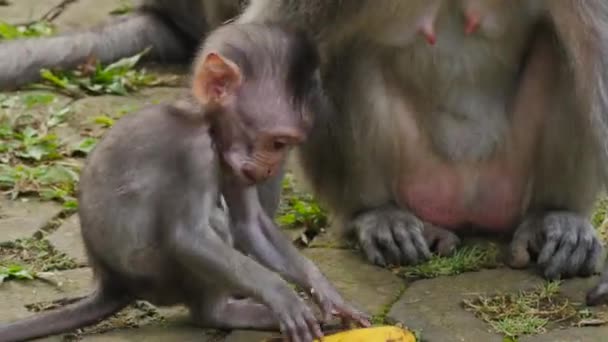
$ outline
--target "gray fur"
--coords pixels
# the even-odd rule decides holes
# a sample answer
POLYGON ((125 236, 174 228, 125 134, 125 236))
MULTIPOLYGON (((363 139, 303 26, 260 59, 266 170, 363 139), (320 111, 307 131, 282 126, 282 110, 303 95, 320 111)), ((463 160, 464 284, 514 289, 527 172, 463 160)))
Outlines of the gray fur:
MULTIPOLYGON (((239 178, 240 170, 227 166, 226 155, 234 145, 241 143, 251 147, 239 159, 246 159, 269 148, 258 139, 274 134, 273 126, 252 125, 246 133, 243 128, 255 121, 265 121, 267 117, 292 116, 291 120, 275 121, 292 124, 288 128, 306 133, 307 125, 299 113, 305 105, 277 112, 272 101, 281 96, 304 99, 315 85, 308 82, 318 65, 316 59, 309 59, 306 71, 290 82, 305 84, 289 88, 286 78, 275 82, 284 84, 285 92, 267 94, 259 100, 264 115, 234 110, 228 103, 205 103, 195 93, 192 99, 174 104, 150 106, 122 118, 104 136, 89 156, 81 174, 79 186, 79 216, 84 244, 97 281, 97 289, 93 294, 71 305, 0 326, 0 342, 19 341, 65 332, 94 323, 114 313, 136 299, 145 300, 159 306, 180 304, 188 306, 195 324, 206 328, 280 330, 293 342, 309 342, 322 336, 318 321, 309 307, 288 284, 287 279, 311 294, 326 319, 336 313, 345 319, 368 325, 366 317, 342 299, 339 293, 314 264, 300 253, 280 231, 261 206, 254 182, 246 182, 239 178), (221 195, 225 198, 228 214, 224 211, 221 195), (248 297, 237 301, 236 296, 248 297)), ((279 27, 262 25, 244 25, 245 29, 235 25, 212 33, 229 39, 251 32, 276 37, 245 47, 247 56, 263 55, 268 50, 299 46, 302 51, 315 48, 310 44, 302 43, 303 38, 279 27), (300 43, 280 45, 274 41, 291 39, 300 43)), ((277 78, 302 65, 298 55, 283 59, 254 59, 262 64, 252 66, 264 69, 270 65, 283 71, 277 78)), ((262 87, 269 79, 247 80, 232 94, 237 100, 249 90, 244 84, 255 83, 262 87)), ((207 80, 208 74, 194 74, 194 80, 207 80)), ((243 69, 245 61, 230 61, 243 69)), ((220 53, 228 47, 217 44, 220 53)))
MULTIPOLYGON (((498 20, 480 36, 468 37, 462 34, 463 17, 459 12, 463 3, 476 1, 400 1, 253 0, 238 20, 244 22, 282 22, 308 30, 317 41, 323 60, 322 80, 330 103, 318 118, 308 143, 300 150, 303 167, 318 196, 347 227, 362 227, 355 222, 390 222, 393 217, 409 218, 397 224, 366 225, 354 234, 376 240, 400 226, 413 242, 424 235, 416 225, 406 225, 412 215, 408 208, 397 204, 393 183, 397 175, 407 174, 411 163, 403 162, 419 151, 432 151, 432 155, 454 163, 486 160, 503 146, 510 119, 506 106, 518 88, 517 76, 523 65, 521 57, 541 20, 552 24, 557 48, 554 57, 560 59, 558 77, 552 89, 552 100, 537 148, 531 176, 526 177, 528 189, 516 236, 531 236, 536 246, 552 243, 528 231, 537 230, 527 223, 529 217, 568 213, 574 217, 586 217, 595 199, 605 186, 608 143, 608 5, 605 0, 584 0, 505 2, 501 0, 481 1, 498 20), (429 3, 440 5, 437 44, 431 48, 417 35, 412 22, 429 3), (428 139, 422 143, 411 139, 417 129, 428 139), (415 109, 416 116, 397 115, 415 109)), ((178 34, 194 39, 204 34, 205 24, 216 25, 222 20, 211 12, 223 6, 219 1, 174 1, 150 0, 145 3, 163 18, 177 25, 178 34)), ((568 225, 577 220, 561 220, 552 236, 554 241, 567 241, 572 230, 580 237, 587 236, 587 224, 568 225)), ((0 68, 0 75, 6 75, 11 85, 34 61, 21 54, 20 65, 0 68)), ((429 236, 445 250, 451 250, 458 242, 449 231, 437 226, 429 236)), ((424 253, 407 252, 416 249, 406 248, 404 261, 424 261, 424 253)), ((566 260, 555 259, 558 275, 571 273, 566 260)), ((130 44, 123 37, 112 52, 118 53, 130 44)), ((513 239, 513 249, 528 248, 523 239, 513 239)), ((594 238, 585 248, 593 257, 597 251, 594 238)), ((578 270, 583 273, 595 260, 590 260, 578 270)), ((55 50, 39 51, 35 55, 54 54, 55 50)), ((58 62, 52 59, 33 68, 58 62)), ((66 42, 60 49, 79 45, 66 42)), ((277 194, 279 187, 264 192, 277 194)), ((368 240, 359 243, 374 246, 368 240)))

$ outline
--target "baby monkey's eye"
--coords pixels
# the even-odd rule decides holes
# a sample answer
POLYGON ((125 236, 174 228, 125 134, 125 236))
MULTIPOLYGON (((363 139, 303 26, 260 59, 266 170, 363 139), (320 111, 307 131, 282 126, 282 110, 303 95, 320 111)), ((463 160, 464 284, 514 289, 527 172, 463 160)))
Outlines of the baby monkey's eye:
POLYGON ((273 148, 278 151, 284 149, 287 145, 288 144, 283 141, 277 140, 276 139, 273 143, 273 148))

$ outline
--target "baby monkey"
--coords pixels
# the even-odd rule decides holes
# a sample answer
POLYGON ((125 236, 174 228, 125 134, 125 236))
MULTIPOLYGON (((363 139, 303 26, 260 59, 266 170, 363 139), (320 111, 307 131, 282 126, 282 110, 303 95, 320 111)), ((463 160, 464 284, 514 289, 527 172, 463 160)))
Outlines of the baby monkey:
POLYGON ((195 62, 191 98, 175 104, 150 106, 122 118, 107 133, 90 155, 81 175, 79 194, 79 214, 82 235, 97 284, 96 292, 72 305, 0 326, 0 341, 20 341, 68 331, 98 322, 136 300, 146 300, 156 305, 185 304, 195 323, 204 328, 281 330, 290 341, 309 342, 322 336, 319 323, 313 312, 288 284, 288 280, 307 290, 319 306, 325 320, 334 314, 364 326, 370 325, 367 317, 346 302, 316 266, 301 254, 278 229, 262 208, 255 185, 273 175, 282 164, 289 149, 305 140, 313 122, 314 115, 323 102, 318 72, 318 55, 312 43, 301 33, 277 26, 246 24, 224 26, 210 34, 195 62), (222 194, 228 206, 228 220, 218 205, 222 194))

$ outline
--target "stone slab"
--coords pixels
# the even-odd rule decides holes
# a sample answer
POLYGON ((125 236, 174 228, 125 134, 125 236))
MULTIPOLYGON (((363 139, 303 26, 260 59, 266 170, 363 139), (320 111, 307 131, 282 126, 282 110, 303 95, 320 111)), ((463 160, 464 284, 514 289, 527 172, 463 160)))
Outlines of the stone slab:
POLYGON ((313 248, 303 250, 304 254, 310 258, 332 282, 345 299, 350 301, 355 305, 370 314, 377 314, 398 295, 404 285, 404 281, 389 271, 365 262, 356 252, 346 250, 313 248))
POLYGON ((32 199, 25 200, 21 199, 13 201, 9 200, 4 197, 0 197, 0 242, 14 240, 18 238, 25 238, 29 237, 35 232, 40 229, 63 209, 59 204, 52 202, 45 202, 32 199))
MULTIPOLYGON (((30 281, 8 281, 0 285, 0 323, 8 322, 34 315, 25 308, 26 304, 55 300, 63 298, 72 298, 86 295, 93 290, 93 279, 91 270, 87 267, 73 270, 48 273, 44 277, 47 281, 36 280, 30 281)), ((214 341, 209 333, 202 329, 192 326, 187 319, 187 312, 181 305, 176 307, 160 308, 159 312, 166 320, 160 323, 153 323, 134 329, 121 329, 101 334, 83 336, 83 340, 88 341, 207 341, 214 341)), ((37 341, 62 341, 61 335, 38 339, 37 341)))
POLYGON ((310 244, 309 248, 319 248, 346 249, 350 248, 348 243, 343 235, 338 229, 340 228, 333 222, 330 227, 317 235, 314 238, 310 244))
POLYGON ((608 327, 602 326, 603 327, 585 328, 584 329, 578 328, 574 328, 565 330, 555 331, 540 335, 520 338, 518 342, 603 342, 608 341, 608 327))
POLYGON ((63 0, 11 0, 11 4, 8 6, 0 6, 0 21, 4 21, 13 24, 20 24, 37 20, 50 9, 60 3, 63 0))
POLYGON ((86 136, 101 137, 107 131, 107 127, 95 123, 95 118, 102 116, 107 116, 116 120, 121 116, 125 114, 131 113, 147 105, 173 101, 184 91, 179 88, 150 88, 129 96, 120 96, 108 95, 85 97, 74 102, 71 106, 72 110, 67 118, 67 124, 56 127, 51 131, 60 137, 62 142, 70 146, 80 143, 86 136))
POLYGON ((19 90, 10 92, 2 92, 0 95, 3 99, 0 111, 0 115, 12 118, 25 114, 34 116, 35 118, 48 117, 51 112, 61 110, 73 100, 68 97, 51 91, 43 90, 19 90))
MULTIPOLYGON (((551 331, 544 334, 521 337, 518 342, 593 342, 608 341, 608 326, 604 326, 580 328, 574 327, 568 329, 551 331)), ((573 302, 580 303, 584 303, 586 292, 594 286, 599 280, 597 276, 586 278, 577 278, 566 281, 560 286, 560 290, 561 294, 567 297, 573 302)), ((590 307, 589 311, 601 311, 606 312, 607 308, 605 306, 590 307)))
POLYGON ((55 272, 44 276, 48 281, 37 280, 27 281, 6 281, 0 285, 0 322, 4 322, 11 321, 33 315, 27 310, 24 305, 45 301, 51 301, 63 298, 71 298, 85 295, 93 290, 93 281, 91 269, 86 268, 55 272))
POLYGON ((542 279, 531 273, 506 269, 488 270, 469 273, 451 277, 440 277, 428 280, 422 280, 412 283, 401 298, 388 313, 390 317, 402 322, 409 328, 413 330, 421 330, 424 340, 429 342, 440 341, 502 341, 502 336, 490 331, 490 327, 470 313, 464 310, 461 303, 464 298, 474 297, 480 294, 511 291, 530 288, 542 283, 542 279))
POLYGON ((55 248, 71 257, 80 265, 85 265, 87 262, 86 254, 80 230, 80 225, 78 215, 73 215, 63 222, 63 224, 55 231, 49 235, 48 239, 55 248))
POLYGON ((142 89, 140 92, 127 96, 122 96, 108 95, 85 97, 74 102, 72 106, 73 112, 69 119, 70 126, 78 130, 89 129, 97 127, 93 121, 97 116, 106 115, 110 117, 115 118, 125 114, 133 112, 147 105, 172 102, 185 92, 183 88, 159 88, 142 89))
MULTIPOLYGON (((102 1, 94 0, 79 0, 71 5, 53 22, 57 25, 59 32, 72 31, 84 28, 89 28, 108 21, 112 19, 110 12, 119 7, 125 0, 106 0, 102 1)), ((132 3, 135 1, 126 1, 132 3)))
POLYGON ((138 328, 128 329, 122 329, 100 334, 90 335, 84 335, 81 341, 94 342, 137 342, 141 341, 152 342, 176 341, 183 342, 220 342, 224 340, 222 337, 217 337, 212 334, 194 326, 179 322, 171 322, 167 324, 152 324, 138 328))
POLYGON ((226 337, 225 342, 261 342, 267 339, 273 338, 280 337, 280 334, 276 333, 268 332, 246 331, 233 331, 230 335, 226 337))
MULTIPOLYGON (((417 281, 411 284, 398 302, 394 305, 389 313, 390 317, 402 322, 409 328, 415 330, 421 330, 423 339, 428 342, 441 341, 503 341, 503 337, 491 330, 490 326, 475 317, 473 313, 465 311, 461 304, 463 299, 472 298, 480 294, 489 294, 503 292, 513 292, 521 290, 531 289, 545 282, 542 278, 530 271, 520 271, 506 268, 461 274, 457 276, 449 277, 440 277, 433 279, 417 281)), ((599 341, 592 338, 608 332, 608 327, 594 328, 588 327, 553 331, 540 335, 522 337, 519 341, 559 341, 558 336, 565 341, 577 341, 579 337, 587 336, 583 341, 599 341)), ((567 296, 572 302, 582 302, 585 293, 597 280, 597 276, 593 278, 568 280, 560 287, 562 295, 567 296)))

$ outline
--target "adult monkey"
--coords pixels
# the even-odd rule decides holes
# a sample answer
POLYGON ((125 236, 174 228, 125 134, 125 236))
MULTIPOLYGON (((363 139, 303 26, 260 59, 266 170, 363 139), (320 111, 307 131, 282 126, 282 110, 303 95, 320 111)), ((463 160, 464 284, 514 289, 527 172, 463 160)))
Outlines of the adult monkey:
POLYGON ((312 31, 325 57, 324 84, 337 112, 320 121, 301 153, 304 169, 317 194, 350 228, 369 260, 379 265, 417 263, 429 257, 429 246, 441 253, 450 253, 460 241, 452 231, 471 226, 492 232, 515 231, 509 263, 516 268, 528 265, 534 253, 545 277, 552 278, 592 274, 600 258, 603 247, 586 216, 605 180, 606 133, 608 109, 608 3, 601 0, 515 1, 494 0, 488 1, 292 1, 252 0, 239 22, 286 21, 312 31), (560 60, 550 102, 537 129, 517 124, 510 111, 519 92, 519 78, 531 37, 539 34, 538 27, 549 28, 554 49, 551 57, 560 60), (520 150, 515 147, 521 137, 535 143, 520 150))
MULTIPOLYGON (((547 278, 590 273, 602 249, 590 224, 584 217, 604 183, 605 170, 599 170, 605 151, 607 94, 606 85, 608 5, 601 0, 522 1, 505 3, 500 11, 487 13, 483 1, 383 1, 252 0, 240 21, 285 20, 314 32, 326 61, 324 83, 337 111, 321 121, 303 152, 304 167, 317 193, 355 234, 369 259, 378 264, 420 262, 429 255, 429 248, 448 254, 460 241, 450 230, 471 222, 499 231, 518 225, 512 247, 514 267, 529 264, 529 252, 539 252, 539 262, 547 278), (495 149, 510 132, 508 106, 518 87, 518 75, 529 39, 540 19, 548 19, 557 38, 555 54, 563 66, 556 83, 554 105, 533 152, 534 163, 525 175, 484 173, 478 162, 496 160, 495 149), (509 189, 510 181, 525 185, 524 197, 495 195, 492 191, 509 189), (427 137, 431 150, 410 138, 419 136, 427 137), (428 167, 427 158, 441 160, 441 167, 428 167), (416 150, 424 151, 421 160, 410 160, 416 150), (484 206, 484 196, 495 203, 484 206)), ((26 83, 44 65, 70 66, 93 52, 103 61, 128 55, 152 44, 157 58, 182 60, 195 45, 189 42, 202 34, 213 16, 206 9, 220 8, 225 1, 146 1, 142 12, 97 30, 66 36, 0 44, 0 87, 26 83)))

